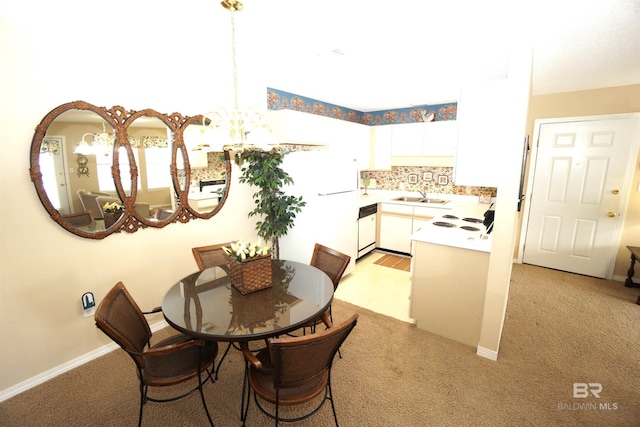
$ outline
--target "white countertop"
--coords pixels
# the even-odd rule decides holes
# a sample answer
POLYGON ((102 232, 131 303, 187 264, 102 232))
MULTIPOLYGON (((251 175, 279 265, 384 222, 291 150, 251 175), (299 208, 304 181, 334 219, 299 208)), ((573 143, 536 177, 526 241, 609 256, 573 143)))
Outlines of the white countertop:
POLYGON ((448 200, 449 202, 445 204, 434 204, 428 203, 399 201, 394 199, 400 197, 420 197, 420 194, 416 192, 380 190, 368 189, 367 195, 364 195, 364 190, 359 190, 359 207, 362 207, 378 203, 389 203, 419 207, 427 207, 443 210, 443 215, 446 213, 455 212, 466 215, 482 217, 483 213, 488 209, 490 205, 485 203, 479 203, 479 198, 474 196, 428 193, 428 198, 448 200))
MULTIPOLYGON (((435 226, 433 222, 441 220, 443 215, 454 215, 459 218, 470 217, 484 219, 483 213, 491 206, 486 203, 479 203, 478 196, 471 196, 447 194, 427 194, 428 198, 449 200, 447 204, 434 204, 418 202, 409 202, 394 200, 399 197, 420 197, 419 193, 415 192, 368 189, 367 196, 361 188, 359 192, 359 206, 362 207, 378 203, 387 203, 437 209, 442 214, 437 216, 426 225, 412 235, 411 240, 486 252, 490 252, 491 246, 491 236, 485 234, 486 227, 481 223, 476 224, 465 222, 459 220, 455 221, 457 227, 451 228, 435 226), (476 226, 481 231, 469 231, 459 228, 464 225, 476 226)), ((452 221, 447 218, 443 221, 452 221)))
POLYGON ((201 200, 212 199, 220 197, 222 195, 220 195, 214 191, 212 192, 202 191, 204 192, 195 191, 197 192, 192 192, 188 193, 188 199, 191 200, 201 200))
MULTIPOLYGON (((435 218, 411 236, 413 241, 442 245, 484 252, 490 252, 491 248, 491 235, 486 234, 486 227, 481 223, 469 223, 461 220, 466 216, 452 211, 451 213, 459 217, 458 221, 440 217, 435 218), (452 223, 457 226, 454 228, 442 227, 432 224, 437 221, 440 221, 452 223), (478 231, 469 231, 459 228, 464 225, 472 226, 481 229, 478 231)), ((482 219, 484 217, 475 215, 471 217, 482 219)))

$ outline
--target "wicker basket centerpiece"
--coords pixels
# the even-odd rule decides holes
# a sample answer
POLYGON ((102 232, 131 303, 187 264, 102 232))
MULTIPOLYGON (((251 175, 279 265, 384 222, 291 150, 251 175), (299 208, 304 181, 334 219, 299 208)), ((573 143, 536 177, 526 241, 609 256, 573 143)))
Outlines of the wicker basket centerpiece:
POLYGON ((122 216, 124 212, 122 205, 116 201, 110 203, 108 202, 102 207, 103 213, 103 218, 105 226, 105 229, 107 229, 114 225, 122 216))
POLYGON ((253 243, 248 243, 241 241, 236 241, 229 247, 222 248, 231 257, 230 266, 230 279, 233 286, 244 295, 263 289, 271 287, 272 283, 271 253, 270 248, 262 246, 260 241, 253 243))

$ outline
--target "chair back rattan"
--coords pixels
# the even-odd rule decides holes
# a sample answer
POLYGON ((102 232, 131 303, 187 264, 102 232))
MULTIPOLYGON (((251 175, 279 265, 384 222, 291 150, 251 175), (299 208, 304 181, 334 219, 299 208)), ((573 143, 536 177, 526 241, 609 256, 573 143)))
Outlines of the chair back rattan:
POLYGON ((333 282, 334 290, 337 289, 339 283, 350 261, 351 257, 338 251, 317 243, 316 242, 310 264, 318 268, 327 274, 333 282))
POLYGON ((92 211, 86 210, 88 211, 83 211, 75 213, 61 215, 64 220, 71 225, 76 227, 89 226, 95 226, 96 224, 92 211))
MULTIPOLYGON (((299 337, 284 337, 271 340, 269 344, 269 349, 274 370, 273 377, 273 382, 276 389, 299 387, 304 384, 312 383, 327 375, 335 355, 342 344, 351 332, 357 323, 358 315, 356 314, 341 324, 316 333, 299 337)), ((328 376, 324 382, 328 381, 328 376)))
POLYGON ((95 313, 95 320, 97 327, 124 349, 134 360, 140 368, 144 367, 143 358, 141 354, 148 345, 152 334, 146 318, 122 282, 118 282, 105 296, 95 313))
POLYGON ((231 246, 232 242, 225 243, 192 248, 193 255, 200 270, 217 266, 225 266, 229 264, 230 259, 229 255, 224 252, 222 248, 231 246))

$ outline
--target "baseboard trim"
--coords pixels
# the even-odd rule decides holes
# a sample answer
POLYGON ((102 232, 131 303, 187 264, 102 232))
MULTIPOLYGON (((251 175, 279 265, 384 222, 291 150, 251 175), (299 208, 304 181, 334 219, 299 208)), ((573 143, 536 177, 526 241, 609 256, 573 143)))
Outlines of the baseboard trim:
MULTIPOLYGON (((0 391, 0 402, 4 401, 51 379, 108 353, 120 347, 114 342, 112 342, 92 351, 53 368, 44 372, 6 389, 0 391)), ((170 325, 164 320, 149 326, 153 333, 170 325)))
POLYGON ((498 356, 498 352, 496 351, 491 350, 478 346, 477 349, 476 353, 477 355, 488 359, 493 361, 497 361, 498 356))

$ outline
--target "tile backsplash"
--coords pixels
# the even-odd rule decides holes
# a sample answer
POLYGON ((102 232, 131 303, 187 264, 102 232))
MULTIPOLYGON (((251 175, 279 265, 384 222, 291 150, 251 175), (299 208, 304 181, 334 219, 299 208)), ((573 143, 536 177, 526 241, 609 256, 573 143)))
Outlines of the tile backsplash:
POLYGON ((389 171, 361 171, 361 179, 367 178, 375 179, 375 188, 383 190, 410 191, 425 191, 429 193, 496 197, 496 188, 488 187, 457 186, 452 183, 453 171, 452 167, 407 166, 395 166, 389 171))

